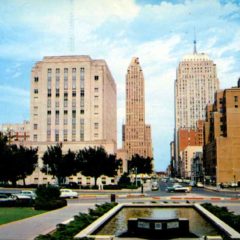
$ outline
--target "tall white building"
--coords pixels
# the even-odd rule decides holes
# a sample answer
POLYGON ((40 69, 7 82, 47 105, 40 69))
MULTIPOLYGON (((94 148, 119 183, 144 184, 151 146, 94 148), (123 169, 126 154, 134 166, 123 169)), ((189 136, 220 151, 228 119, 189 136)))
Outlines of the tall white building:
POLYGON ((115 152, 116 144, 116 85, 105 61, 103 60, 93 60, 88 56, 52 56, 50 57, 44 57, 42 61, 36 63, 32 70, 31 89, 31 133, 30 140, 36 143, 45 143, 49 145, 59 142, 67 144, 69 148, 74 149, 80 146, 100 145, 109 144, 113 147, 111 152, 115 152))
POLYGON ((207 54, 201 53, 197 53, 196 46, 196 41, 194 41, 194 49, 193 54, 186 55, 180 62, 176 72, 175 91, 175 158, 175 169, 178 161, 179 151, 177 141, 178 137, 177 135, 180 128, 189 129, 196 129, 196 124, 198 120, 205 120, 205 109, 207 104, 214 102, 214 96, 215 92, 219 89, 219 81, 217 77, 216 64, 211 60, 207 54))
POLYGON ((205 110, 207 103, 214 103, 214 94, 219 88, 219 82, 217 77, 216 66, 212 60, 206 54, 194 52, 193 54, 187 55, 181 60, 177 69, 177 78, 175 82, 175 118, 176 130, 180 128, 196 128, 196 121, 205 119, 205 110))

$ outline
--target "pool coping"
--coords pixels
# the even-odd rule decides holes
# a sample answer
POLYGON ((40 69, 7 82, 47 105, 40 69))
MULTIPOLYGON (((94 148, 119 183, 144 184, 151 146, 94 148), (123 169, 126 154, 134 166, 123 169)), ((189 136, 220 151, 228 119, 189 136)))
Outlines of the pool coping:
POLYGON ((222 232, 230 238, 228 239, 236 239, 234 240, 240 239, 240 234, 224 222, 204 208, 199 204, 179 203, 167 203, 169 204, 163 203, 121 203, 116 206, 99 218, 92 223, 87 227, 74 236, 74 239, 88 238, 101 239, 113 239, 116 237, 113 235, 94 235, 94 233, 100 226, 106 222, 113 216, 119 212, 122 208, 127 207, 189 207, 187 208, 192 207, 205 217, 222 232))

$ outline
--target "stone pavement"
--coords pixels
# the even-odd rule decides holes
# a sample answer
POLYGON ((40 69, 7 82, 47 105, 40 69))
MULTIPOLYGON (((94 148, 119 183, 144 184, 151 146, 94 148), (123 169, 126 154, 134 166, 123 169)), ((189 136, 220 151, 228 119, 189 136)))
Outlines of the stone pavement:
POLYGON ((6 224, 0 226, 0 240, 33 240, 37 236, 41 234, 46 234, 54 230, 57 224, 64 222, 80 212, 88 212, 88 209, 93 207, 96 205, 93 203, 75 203, 73 204, 69 204, 65 207, 58 210, 55 210, 29 218, 14 222, 6 224))

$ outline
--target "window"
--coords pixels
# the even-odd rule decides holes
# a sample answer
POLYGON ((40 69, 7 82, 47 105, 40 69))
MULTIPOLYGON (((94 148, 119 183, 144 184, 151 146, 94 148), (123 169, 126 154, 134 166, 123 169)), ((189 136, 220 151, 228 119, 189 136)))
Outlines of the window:
POLYGON ((234 96, 234 101, 237 102, 238 102, 238 96, 234 96))
POLYGON ((95 81, 99 80, 99 76, 95 75, 94 78, 95 81))
POLYGON ((48 97, 51 97, 51 89, 48 89, 48 97))
POLYGON ((51 117, 48 117, 47 120, 47 125, 50 126, 51 124, 51 117))
POLYGON ((38 127, 38 124, 34 124, 34 129, 35 131, 38 127))
POLYGON ((64 97, 68 97, 68 93, 66 92, 64 92, 64 97))
POLYGON ((47 112, 48 115, 51 115, 51 111, 49 109, 47 112))
POLYGON ((67 141, 67 137, 68 133, 67 129, 64 129, 63 134, 64 141, 67 141))
POLYGON ((47 141, 50 141, 51 135, 51 130, 47 130, 47 141))
POLYGON ((75 108, 76 106, 76 100, 74 98, 72 102, 72 107, 75 108))
POLYGON ((72 94, 73 97, 76 97, 76 91, 73 91, 72 94))
POLYGON ((94 88, 94 92, 97 93, 98 93, 99 89, 98 88, 94 88))
POLYGON ((59 89, 56 89, 56 97, 59 97, 59 89))
POLYGON ((55 129, 55 141, 58 142, 59 140, 59 130, 57 129, 55 129))
POLYGON ((59 106, 59 101, 56 101, 55 103, 55 107, 58 108, 59 106))
POLYGON ((84 119, 81 118, 80 121, 80 141, 84 141, 84 119))
POLYGON ((84 94, 84 89, 82 87, 80 91, 80 96, 82 96, 83 98, 84 94))
POLYGON ((55 116, 55 124, 58 125, 59 125, 59 111, 56 111, 55 116))
POLYGON ((38 77, 34 77, 34 82, 38 82, 39 80, 39 78, 38 77))
POLYGON ((64 125, 67 125, 68 123, 68 119, 65 115, 64 120, 64 125))
POLYGON ((35 141, 37 141, 37 134, 34 134, 33 139, 35 141))
POLYGON ((38 89, 34 89, 34 93, 37 94, 38 94, 38 89))
POLYGON ((99 123, 94 123, 94 129, 98 129, 99 127, 99 123))

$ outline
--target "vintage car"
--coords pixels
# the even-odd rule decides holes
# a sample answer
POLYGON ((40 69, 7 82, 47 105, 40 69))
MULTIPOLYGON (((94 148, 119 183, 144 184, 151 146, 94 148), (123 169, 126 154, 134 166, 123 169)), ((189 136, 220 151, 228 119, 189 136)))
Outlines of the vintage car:
POLYGON ((174 185, 166 188, 166 191, 169 192, 185 192, 187 193, 191 191, 191 187, 185 187, 181 185, 177 184, 178 185, 174 185))

